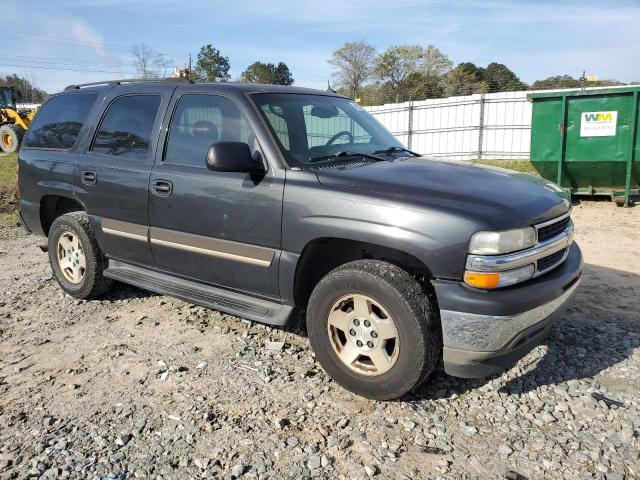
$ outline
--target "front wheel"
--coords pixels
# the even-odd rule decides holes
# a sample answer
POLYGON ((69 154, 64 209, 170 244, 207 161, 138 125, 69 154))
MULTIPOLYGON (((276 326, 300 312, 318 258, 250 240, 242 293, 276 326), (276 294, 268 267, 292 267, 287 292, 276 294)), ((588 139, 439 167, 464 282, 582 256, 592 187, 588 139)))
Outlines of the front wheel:
POLYGON ((312 293, 307 310, 307 330, 312 347, 322 367, 336 382, 348 390, 368 398, 385 400, 399 397, 419 385, 435 366, 442 349, 436 313, 428 297, 417 280, 401 268, 385 262, 372 260, 360 260, 338 267, 322 279, 312 293))

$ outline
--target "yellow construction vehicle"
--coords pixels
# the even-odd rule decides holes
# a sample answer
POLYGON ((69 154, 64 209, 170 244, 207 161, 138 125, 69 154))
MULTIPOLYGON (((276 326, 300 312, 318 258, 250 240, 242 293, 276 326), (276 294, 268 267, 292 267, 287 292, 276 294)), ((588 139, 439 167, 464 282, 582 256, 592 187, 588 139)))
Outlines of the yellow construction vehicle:
POLYGON ((18 110, 16 100, 19 93, 12 87, 0 87, 0 147, 4 153, 12 153, 18 150, 28 127, 36 112, 36 109, 30 109, 18 110))

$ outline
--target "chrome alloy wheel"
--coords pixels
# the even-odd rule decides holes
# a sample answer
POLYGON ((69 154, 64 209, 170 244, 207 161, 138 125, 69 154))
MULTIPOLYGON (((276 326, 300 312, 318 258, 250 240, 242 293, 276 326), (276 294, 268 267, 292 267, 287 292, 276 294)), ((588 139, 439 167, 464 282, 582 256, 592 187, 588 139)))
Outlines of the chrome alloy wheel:
POLYGON ((363 294, 350 294, 342 297, 335 302, 330 311, 327 324, 330 341, 335 353, 342 362, 357 373, 372 376, 384 374, 392 368, 397 360, 400 346, 398 333, 394 322, 381 303, 363 294))
POLYGON ((86 268, 86 258, 80 242, 77 236, 73 232, 65 231, 59 238, 57 244, 57 258, 60 269, 63 274, 68 281, 74 284, 78 284, 83 280, 86 268))

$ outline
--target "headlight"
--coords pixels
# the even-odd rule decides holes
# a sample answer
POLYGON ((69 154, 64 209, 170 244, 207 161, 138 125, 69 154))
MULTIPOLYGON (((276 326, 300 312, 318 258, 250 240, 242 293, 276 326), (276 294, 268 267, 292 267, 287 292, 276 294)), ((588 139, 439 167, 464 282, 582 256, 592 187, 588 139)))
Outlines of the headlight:
POLYGON ((464 280, 467 284, 477 288, 491 289, 503 287, 526 281, 532 278, 535 270, 533 264, 510 270, 498 272, 481 272, 465 271, 464 280))
POLYGON ((527 228, 517 229, 498 232, 493 232, 487 231, 477 232, 472 236, 469 247, 469 253, 473 254, 488 255, 495 255, 507 253, 525 249, 534 246, 536 242, 536 233, 532 226, 527 228))

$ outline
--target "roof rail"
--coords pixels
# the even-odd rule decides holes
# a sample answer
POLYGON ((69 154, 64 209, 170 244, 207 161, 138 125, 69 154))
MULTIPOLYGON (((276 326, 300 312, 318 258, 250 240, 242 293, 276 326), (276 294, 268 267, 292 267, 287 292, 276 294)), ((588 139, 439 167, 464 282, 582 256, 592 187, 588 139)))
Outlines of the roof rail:
POLYGON ((64 91, 74 90, 86 87, 105 85, 109 85, 113 86, 128 83, 149 83, 153 82, 162 83, 196 83, 192 80, 181 77, 166 77, 168 78, 150 79, 144 79, 138 78, 126 79, 110 80, 87 83, 79 84, 73 84, 66 87, 64 91))

